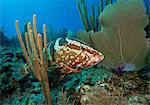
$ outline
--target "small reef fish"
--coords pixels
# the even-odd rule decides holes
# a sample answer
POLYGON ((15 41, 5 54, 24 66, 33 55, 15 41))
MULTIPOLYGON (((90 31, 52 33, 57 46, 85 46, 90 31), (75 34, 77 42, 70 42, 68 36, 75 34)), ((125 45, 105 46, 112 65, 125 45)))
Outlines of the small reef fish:
POLYGON ((96 64, 104 59, 104 55, 96 50, 89 46, 85 43, 81 41, 74 39, 69 38, 61 39, 63 38, 58 38, 57 40, 52 42, 48 44, 48 57, 51 63, 50 66, 54 61, 57 67, 61 67, 60 72, 64 74, 77 73, 81 71, 82 69, 91 67, 92 66, 96 65, 96 64))

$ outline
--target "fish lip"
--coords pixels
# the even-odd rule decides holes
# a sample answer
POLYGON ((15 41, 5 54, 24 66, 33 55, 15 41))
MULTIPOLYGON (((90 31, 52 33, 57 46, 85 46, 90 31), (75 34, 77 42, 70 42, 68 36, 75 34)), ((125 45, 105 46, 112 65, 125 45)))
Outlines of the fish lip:
POLYGON ((99 60, 97 61, 95 62, 99 62, 103 60, 104 60, 104 55, 101 53, 98 54, 100 55, 96 55, 96 59, 98 56, 99 60))
POLYGON ((99 55, 101 59, 100 60, 100 61, 104 60, 105 57, 104 56, 100 51, 99 54, 99 55))
POLYGON ((104 60, 104 55, 99 55, 101 56, 100 59, 95 63, 97 64, 102 61, 104 60))

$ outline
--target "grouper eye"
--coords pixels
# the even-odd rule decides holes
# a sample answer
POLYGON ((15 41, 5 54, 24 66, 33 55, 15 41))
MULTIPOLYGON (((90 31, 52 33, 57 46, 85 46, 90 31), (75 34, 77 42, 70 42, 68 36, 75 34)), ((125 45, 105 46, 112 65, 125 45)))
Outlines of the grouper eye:
POLYGON ((83 50, 84 50, 84 49, 83 45, 80 45, 80 49, 83 50))

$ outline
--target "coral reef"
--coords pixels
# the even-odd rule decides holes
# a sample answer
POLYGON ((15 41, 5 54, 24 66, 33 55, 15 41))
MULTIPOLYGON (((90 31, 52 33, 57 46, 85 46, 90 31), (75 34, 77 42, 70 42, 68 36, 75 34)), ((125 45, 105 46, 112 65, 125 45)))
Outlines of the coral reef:
POLYGON ((2 46, 6 46, 6 47, 10 46, 10 41, 9 40, 5 35, 4 25, 0 30, 0 45, 2 46))
POLYGON ((7 36, 6 38, 5 31, 5 27, 3 26, 0 30, 0 45, 3 46, 10 47, 14 47, 14 48, 16 47, 20 47, 18 39, 16 37, 12 37, 10 40, 7 36))
POLYGON ((21 50, 21 49, 12 48, 3 46, 0 46, 0 67, 0 103, 3 105, 25 105, 30 104, 28 105, 34 104, 34 103, 38 105, 45 104, 44 96, 42 90, 38 81, 31 75, 24 75, 22 72, 22 67, 26 64, 25 59, 21 50))
MULTIPOLYGON (((50 86, 51 88, 51 96, 53 104, 53 105, 57 105, 57 103, 62 103, 61 100, 68 102, 68 105, 71 104, 80 105, 83 98, 84 100, 86 96, 90 97, 90 99, 95 97, 95 102, 102 99, 104 103, 105 102, 108 102, 108 99, 105 100, 106 97, 101 98, 101 94, 99 94, 99 91, 101 91, 107 96, 110 98, 113 98, 112 101, 115 98, 107 95, 112 94, 117 97, 118 97, 120 93, 122 93, 126 96, 128 96, 128 102, 132 104, 134 103, 143 104, 148 105, 148 84, 146 83, 137 76, 140 74, 135 74, 134 72, 131 74, 126 74, 120 77, 116 76, 114 77, 112 73, 106 71, 106 68, 100 67, 91 67, 93 68, 82 70, 80 73, 68 75, 61 81, 59 81, 58 74, 53 74, 51 71, 49 74, 49 80, 51 80, 50 86), (59 99, 55 97, 60 97, 59 99), (63 92, 62 90, 63 87, 63 92), (97 89, 99 90, 94 90, 97 89)), ((24 105, 37 104, 37 105, 46 104, 42 90, 42 89, 39 82, 34 76, 30 74, 18 81, 14 77, 17 70, 20 64, 19 62, 21 62, 25 61, 25 59, 22 54, 21 49, 15 49, 3 47, 3 51, 2 49, 1 52, 7 52, 7 49, 9 53, 15 52, 14 53, 13 59, 17 59, 18 62, 11 62, 12 65, 7 67, 9 69, 3 69, 1 73, 3 78, 1 83, 5 83, 7 84, 2 84, 3 90, 1 95, 3 96, 1 102, 2 100, 2 105, 10 104, 11 105, 20 105, 20 104, 24 105), (4 93, 6 93, 10 96, 5 96, 7 95, 4 93), (7 72, 2 72, 5 70, 7 72), (18 64, 18 67, 15 65, 18 64), (4 87, 7 86, 9 87, 4 87)), ((91 104, 93 99, 91 101, 89 100, 85 101, 85 102, 89 101, 91 104)), ((2 63, 4 60, 6 59, 2 59, 2 63)), ((3 54, 3 57, 6 58, 3 54)), ((119 101, 115 101, 113 102, 118 102, 119 101)))
POLYGON ((29 76, 29 77, 19 82, 18 86, 17 87, 10 96, 2 100, 2 105, 32 105, 34 104, 39 105, 43 105, 47 104, 45 102, 43 93, 39 82, 32 78, 32 76, 29 76))
MULTIPOLYGON (((53 96, 52 95, 52 100, 54 100, 54 102, 58 100, 56 97, 57 95, 59 98, 59 93, 61 96, 62 91, 62 87, 65 94, 67 91, 67 97, 71 97, 68 99, 70 99, 69 103, 74 102, 78 104, 79 104, 79 98, 80 96, 77 91, 79 91, 81 87, 87 84, 87 85, 91 85, 92 86, 98 81, 103 79, 107 79, 111 77, 111 72, 110 74, 107 70, 106 72, 103 68, 97 68, 93 67, 93 68, 82 70, 80 73, 67 75, 62 81, 59 81, 58 74, 50 74, 49 78, 51 81, 51 93, 53 96)), ((55 105, 55 103, 53 104, 55 105)))
POLYGON ((24 64, 25 62, 24 58, 22 54, 22 51, 20 50, 16 51, 16 49, 8 47, 2 46, 0 46, 0 54, 1 52, 0 56, 1 60, 0 58, 0 90, 1 90, 0 94, 1 98, 8 97, 6 96, 12 94, 12 91, 14 91, 16 87, 15 84, 17 80, 15 79, 20 75, 17 75, 17 77, 14 75, 15 73, 20 71, 19 65, 20 67, 21 65, 19 64, 24 64))
POLYGON ((105 65, 116 70, 117 71, 125 71, 138 70, 142 68, 145 64, 144 65, 145 56, 149 47, 146 40, 144 36, 144 28, 147 24, 148 23, 148 19, 146 15, 145 16, 144 6, 143 2, 140 0, 132 0, 124 1, 126 0, 121 0, 114 4, 107 6, 104 10, 100 16, 101 30, 100 32, 95 32, 97 33, 92 32, 92 31, 88 33, 86 32, 79 32, 78 37, 80 39, 86 42, 87 42, 100 51, 105 55, 105 58, 103 62, 105 65))
POLYGON ((133 105, 135 103, 141 105, 148 105, 149 101, 149 95, 148 97, 149 91, 149 84, 146 83, 146 82, 139 78, 138 74, 134 72, 133 73, 129 73, 125 74, 122 76, 114 76, 108 79, 103 79, 99 81, 96 82, 94 86, 86 85, 85 85, 79 89, 81 90, 80 92, 81 96, 80 101, 82 105, 128 105, 129 102, 131 104, 129 105, 133 105), (137 99, 133 98, 136 97, 137 99), (84 93, 83 91, 84 89, 84 93))
MULTIPOLYGON (((59 105, 69 105, 69 97, 67 97, 67 93, 63 91, 63 88, 61 94, 57 96, 57 100, 58 98, 57 103, 59 105)), ((75 104, 73 103, 72 103, 73 105, 75 104)))
POLYGON ((149 105, 149 100, 150 98, 148 94, 146 95, 133 96, 129 98, 128 105, 149 105))
POLYGON ((19 41, 17 37, 12 37, 10 40, 10 46, 9 47, 17 48, 21 48, 20 47, 19 41))
POLYGON ((108 95, 110 94, 104 91, 105 90, 93 88, 92 90, 93 92, 86 94, 81 97, 81 105, 127 105, 127 98, 123 97, 124 96, 116 97, 112 95, 108 95))

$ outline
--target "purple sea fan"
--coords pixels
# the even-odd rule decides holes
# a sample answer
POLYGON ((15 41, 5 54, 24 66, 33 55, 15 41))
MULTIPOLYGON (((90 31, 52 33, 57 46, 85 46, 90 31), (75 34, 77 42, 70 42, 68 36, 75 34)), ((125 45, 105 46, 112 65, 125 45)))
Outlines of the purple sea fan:
POLYGON ((120 75, 126 72, 133 71, 135 70, 135 65, 133 64, 124 64, 120 65, 115 68, 113 68, 114 72, 119 75, 120 75))

